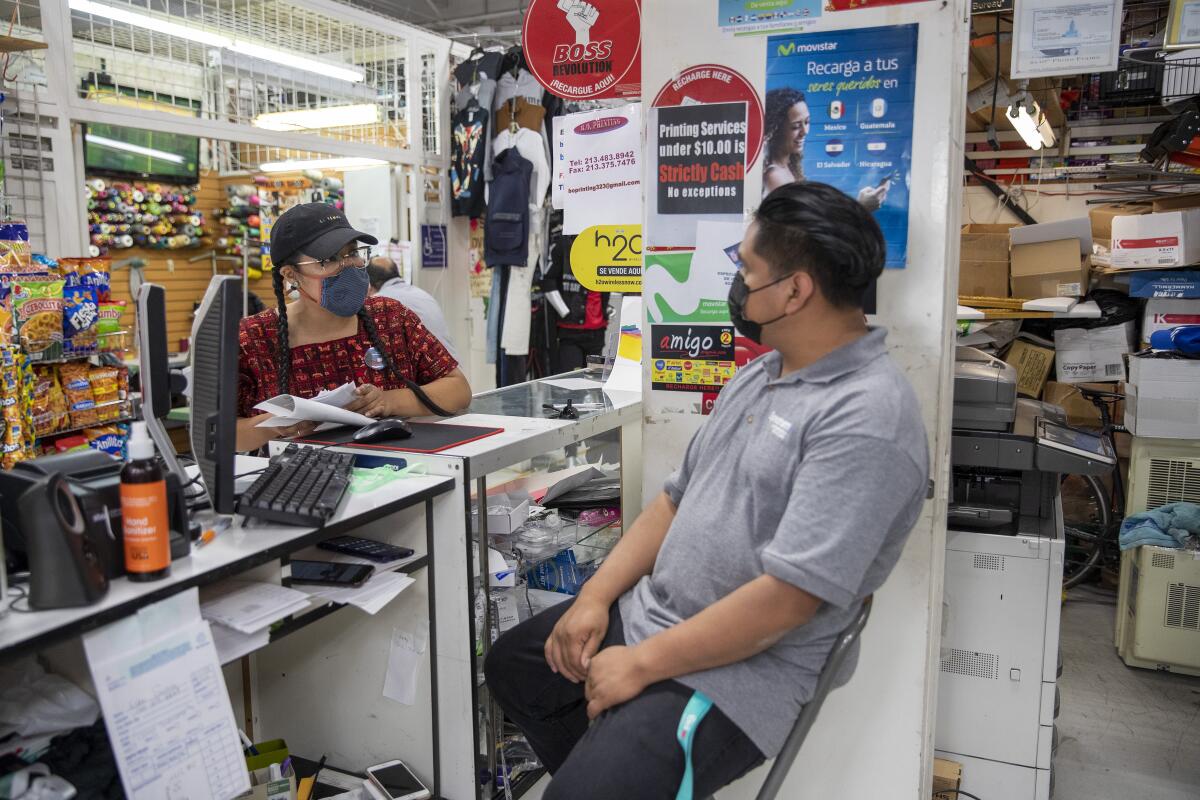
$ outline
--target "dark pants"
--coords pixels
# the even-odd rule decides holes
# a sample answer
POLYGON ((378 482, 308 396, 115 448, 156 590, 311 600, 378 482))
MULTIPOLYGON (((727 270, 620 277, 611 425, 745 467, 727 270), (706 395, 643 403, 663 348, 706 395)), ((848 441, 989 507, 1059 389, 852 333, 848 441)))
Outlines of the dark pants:
MULTIPOLYGON (((680 717, 694 691, 672 680, 651 685, 633 700, 605 712, 589 725, 583 684, 575 684, 552 672, 544 659, 544 643, 573 600, 545 611, 498 638, 484 663, 488 686, 507 717, 518 725, 553 778, 543 800, 639 800, 643 798, 675 799, 684 770, 684 755, 675 737, 680 717)), ((704 798, 763 762, 763 755, 748 737, 714 706, 696 729, 692 753, 695 798, 704 798)), ((609 628, 602 647, 624 644, 623 630, 617 604, 612 605, 609 628)))

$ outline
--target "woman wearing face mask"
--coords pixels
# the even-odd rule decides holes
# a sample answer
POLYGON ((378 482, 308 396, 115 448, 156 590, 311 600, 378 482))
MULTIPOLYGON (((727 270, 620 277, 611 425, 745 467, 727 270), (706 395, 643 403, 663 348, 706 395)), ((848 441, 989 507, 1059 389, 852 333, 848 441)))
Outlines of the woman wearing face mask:
POLYGON ((377 244, 376 238, 352 228, 342 211, 319 202, 297 206, 282 214, 271 230, 271 253, 275 267, 272 277, 277 307, 242 320, 239 335, 239 411, 237 450, 254 451, 271 440, 312 433, 311 422, 284 429, 257 427, 271 415, 255 413, 253 406, 280 393, 309 397, 352 381, 358 385, 357 397, 346 409, 374 417, 452 414, 465 409, 471 399, 470 387, 454 359, 410 310, 396 301, 382 297, 368 298, 367 245, 377 244))

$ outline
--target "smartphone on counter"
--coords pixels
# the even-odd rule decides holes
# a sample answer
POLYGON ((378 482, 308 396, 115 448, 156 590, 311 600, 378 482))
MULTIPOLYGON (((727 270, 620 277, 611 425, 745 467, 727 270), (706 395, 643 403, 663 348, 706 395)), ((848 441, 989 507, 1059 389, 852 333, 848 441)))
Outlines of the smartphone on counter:
POLYGON ((431 796, 429 791, 401 761, 394 760, 367 768, 366 773, 371 784, 388 800, 425 800, 431 796))
POLYGON ((369 565, 352 564, 299 560, 294 560, 290 562, 291 570, 291 580, 293 584, 301 584, 324 585, 342 587, 359 587, 373 574, 374 567, 369 565))

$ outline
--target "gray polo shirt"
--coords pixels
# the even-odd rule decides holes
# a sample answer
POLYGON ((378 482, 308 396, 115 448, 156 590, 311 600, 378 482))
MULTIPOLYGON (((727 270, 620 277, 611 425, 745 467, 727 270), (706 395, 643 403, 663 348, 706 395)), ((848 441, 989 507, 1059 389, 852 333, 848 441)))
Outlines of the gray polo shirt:
MULTIPOLYGON (((771 352, 742 369, 723 390, 712 415, 691 441, 680 469, 667 480, 664 489, 678 509, 652 571, 619 600, 627 643, 634 644, 693 616, 746 583, 768 573, 823 600, 813 620, 793 630, 767 650, 745 661, 677 678, 682 684, 705 693, 769 758, 778 753, 803 704, 808 701, 837 634, 849 624, 863 599, 880 587, 895 564, 922 507, 927 488, 928 460, 926 436, 915 393, 885 350, 886 330, 875 327, 865 336, 805 368, 780 378, 781 355, 771 352)), ((857 651, 848 659, 841 681, 847 680, 857 660, 857 651)))

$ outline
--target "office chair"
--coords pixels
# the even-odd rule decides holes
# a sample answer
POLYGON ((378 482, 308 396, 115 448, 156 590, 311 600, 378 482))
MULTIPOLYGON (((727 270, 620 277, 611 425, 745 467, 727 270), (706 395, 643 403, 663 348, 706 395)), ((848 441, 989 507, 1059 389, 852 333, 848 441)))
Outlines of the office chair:
POLYGON ((833 688, 837 676, 851 648, 858 639, 868 620, 873 602, 873 596, 868 596, 853 620, 839 635, 829 655, 820 675, 812 698, 802 709, 781 750, 756 796, 756 800, 774 800, 778 793, 804 741, 812 727, 826 697, 833 688))

